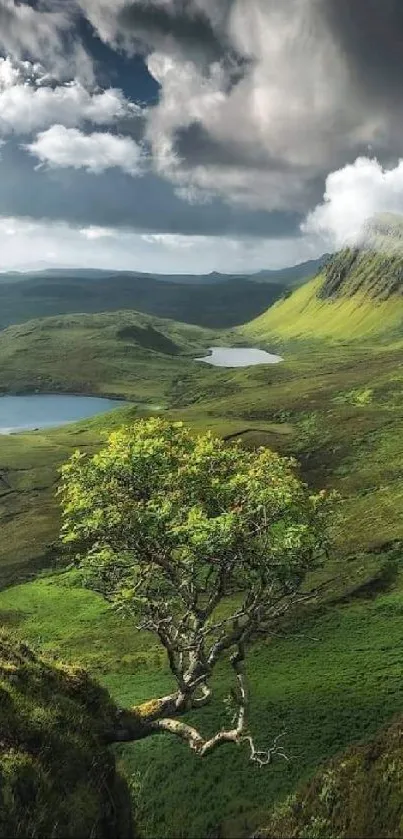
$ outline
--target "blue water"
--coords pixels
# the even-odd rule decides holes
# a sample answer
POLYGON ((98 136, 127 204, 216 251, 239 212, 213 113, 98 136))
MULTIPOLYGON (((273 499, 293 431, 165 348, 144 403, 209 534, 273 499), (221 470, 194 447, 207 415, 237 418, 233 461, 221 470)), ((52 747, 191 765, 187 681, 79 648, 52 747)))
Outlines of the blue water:
POLYGON ((121 401, 96 397, 78 396, 68 395, 37 394, 33 395, 9 396, 0 396, 0 434, 9 434, 14 432, 56 427, 109 411, 116 407, 125 404, 121 401))
POLYGON ((209 350, 211 354, 202 358, 196 358, 195 360, 207 363, 214 366, 221 367, 244 367, 263 364, 273 364, 281 362, 283 360, 280 356, 271 354, 259 349, 247 348, 210 347, 209 350))

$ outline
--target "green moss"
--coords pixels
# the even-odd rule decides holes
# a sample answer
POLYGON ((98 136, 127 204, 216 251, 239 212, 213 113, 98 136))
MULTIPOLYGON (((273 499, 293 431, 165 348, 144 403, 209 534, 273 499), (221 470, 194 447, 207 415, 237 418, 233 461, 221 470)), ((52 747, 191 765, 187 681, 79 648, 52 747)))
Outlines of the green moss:
POLYGON ((25 644, 18 643, 2 633, 0 641, 0 837, 64 838, 79 839, 83 837, 129 839, 132 835, 130 807, 123 782, 117 775, 113 756, 105 745, 105 737, 113 722, 115 709, 106 691, 92 682, 84 671, 36 656, 25 644))

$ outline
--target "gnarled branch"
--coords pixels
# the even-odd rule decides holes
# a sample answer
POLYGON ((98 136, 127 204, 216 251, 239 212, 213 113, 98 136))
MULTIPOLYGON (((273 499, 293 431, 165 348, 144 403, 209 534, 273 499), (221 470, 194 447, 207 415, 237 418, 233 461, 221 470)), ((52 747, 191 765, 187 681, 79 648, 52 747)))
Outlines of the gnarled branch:
POLYGON ((270 764, 276 755, 289 760, 279 742, 284 733, 277 736, 269 749, 265 751, 256 749, 253 738, 247 730, 248 695, 244 669, 244 645, 240 642, 230 660, 236 676, 238 710, 235 715, 235 725, 229 729, 222 729, 207 740, 195 727, 175 718, 191 708, 197 708, 210 702, 211 690, 206 683, 199 678, 191 688, 192 692, 200 688, 202 696, 196 697, 179 692, 150 702, 121 713, 120 725, 111 738, 112 741, 129 741, 141 739, 158 732, 167 732, 180 738, 197 754, 202 757, 224 744, 231 743, 238 745, 248 744, 250 752, 250 760, 261 767, 270 764), (163 716, 167 711, 175 715, 175 717, 163 716))

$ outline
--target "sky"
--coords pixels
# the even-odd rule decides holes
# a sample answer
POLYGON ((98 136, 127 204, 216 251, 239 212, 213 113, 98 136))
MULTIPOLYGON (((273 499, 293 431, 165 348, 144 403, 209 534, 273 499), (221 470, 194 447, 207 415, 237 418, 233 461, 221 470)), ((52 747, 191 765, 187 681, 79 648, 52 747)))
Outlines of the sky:
POLYGON ((0 0, 0 271, 58 266, 97 267, 169 273, 241 272, 288 266, 357 241, 366 220, 379 211, 403 212, 403 4, 397 0, 84 0, 0 0))

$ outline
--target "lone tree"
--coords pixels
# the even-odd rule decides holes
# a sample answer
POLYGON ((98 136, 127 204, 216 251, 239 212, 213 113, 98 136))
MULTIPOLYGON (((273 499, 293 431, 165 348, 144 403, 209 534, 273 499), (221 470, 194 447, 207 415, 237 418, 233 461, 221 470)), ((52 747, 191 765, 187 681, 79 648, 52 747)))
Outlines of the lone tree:
POLYGON ((196 437, 181 423, 170 423, 154 417, 110 434, 106 447, 92 457, 76 452, 62 470, 60 492, 63 510, 62 539, 76 551, 76 557, 85 572, 88 585, 131 616, 139 628, 154 632, 165 649, 176 687, 173 693, 121 712, 112 740, 136 740, 162 730, 181 737, 196 753, 203 756, 222 743, 248 743, 251 759, 261 764, 269 762, 275 752, 283 753, 277 739, 267 752, 257 751, 247 726, 247 689, 244 671, 245 644, 258 632, 270 632, 280 618, 302 597, 301 586, 307 572, 318 566, 326 548, 325 528, 328 500, 323 492, 313 496, 295 474, 295 463, 265 448, 248 452, 235 443, 229 444, 208 434, 196 437), (228 656, 234 672, 236 704, 232 726, 206 740, 199 731, 179 718, 181 714, 209 703, 212 697, 211 680, 216 664, 228 656))

